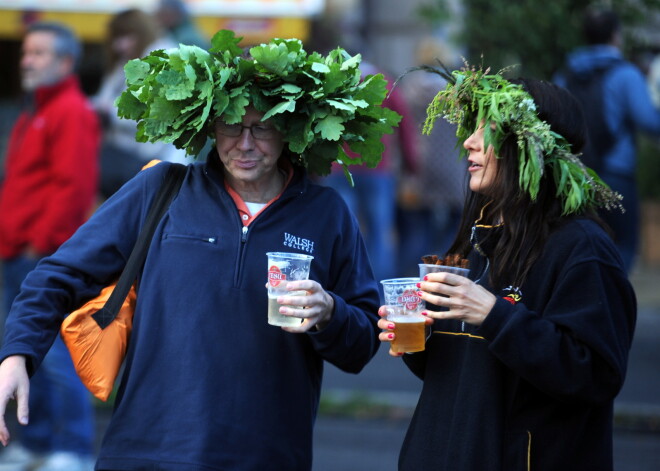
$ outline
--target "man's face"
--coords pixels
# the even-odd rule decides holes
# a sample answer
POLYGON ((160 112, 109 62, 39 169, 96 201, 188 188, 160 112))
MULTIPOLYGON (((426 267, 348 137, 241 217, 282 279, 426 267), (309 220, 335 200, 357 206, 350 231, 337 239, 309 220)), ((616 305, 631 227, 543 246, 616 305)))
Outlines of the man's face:
POLYGON ((37 31, 28 34, 25 38, 22 45, 20 65, 21 77, 21 85, 24 91, 33 91, 38 88, 54 84, 62 80, 73 71, 73 65, 72 58, 68 56, 59 56, 55 53, 54 44, 56 38, 54 34, 46 31, 37 31))
POLYGON ((240 134, 234 137, 230 137, 220 132, 221 126, 216 122, 215 134, 216 138, 216 148, 226 171, 226 177, 233 188, 239 190, 245 187, 258 187, 267 186, 277 174, 277 163, 284 147, 284 143, 281 134, 275 130, 273 137, 257 139, 253 137, 251 127, 271 128, 271 124, 264 124, 261 120, 264 114, 248 106, 242 120, 240 134))

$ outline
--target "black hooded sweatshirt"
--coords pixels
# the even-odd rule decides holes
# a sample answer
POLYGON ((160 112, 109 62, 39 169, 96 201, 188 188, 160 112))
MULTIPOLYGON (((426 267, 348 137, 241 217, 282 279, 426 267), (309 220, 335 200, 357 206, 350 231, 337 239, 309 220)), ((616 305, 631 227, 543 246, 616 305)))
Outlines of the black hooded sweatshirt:
MULTIPOLYGON (((404 359, 409 368, 424 381, 422 393, 402 447, 399 463, 400 471, 432 470, 437 471, 547 471, 606 471, 612 469, 612 441, 613 401, 623 384, 636 317, 636 299, 615 246, 605 232, 592 220, 576 219, 566 223, 551 234, 542 253, 522 286, 495 291, 487 282, 488 254, 494 246, 493 237, 485 244, 470 253, 471 276, 499 298, 479 328, 458 321, 436 320, 424 352, 406 355, 404 359)), ((473 244, 485 239, 484 234, 499 229, 478 227, 473 244)))

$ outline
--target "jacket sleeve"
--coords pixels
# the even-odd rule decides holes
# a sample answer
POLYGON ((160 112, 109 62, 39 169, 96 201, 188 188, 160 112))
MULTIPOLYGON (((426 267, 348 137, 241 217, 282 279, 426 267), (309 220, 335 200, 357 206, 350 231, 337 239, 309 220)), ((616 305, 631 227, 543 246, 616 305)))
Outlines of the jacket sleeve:
POLYGON ((402 357, 404 362, 411 372, 417 377, 422 380, 424 380, 427 360, 427 351, 420 351, 422 352, 407 353, 402 357))
POLYGON ((322 330, 308 333, 314 348, 324 359, 344 371, 357 374, 376 353, 379 347, 377 323, 378 319, 379 295, 377 284, 371 269, 366 250, 356 222, 345 207, 346 225, 341 226, 342 241, 352 241, 351 245, 340 243, 335 244, 330 265, 330 285, 324 287, 334 299, 334 311, 330 322, 322 330))
POLYGON ((636 312, 636 302, 633 290, 621 268, 595 258, 591 258, 561 270, 550 288, 551 296, 540 312, 528 309, 523 303, 514 306, 500 297, 478 331, 490 342, 490 350, 511 370, 543 392, 561 400, 602 404, 612 400, 621 388, 625 375, 628 355, 633 335, 636 312))
POLYGON ((130 254, 154 193, 164 177, 164 165, 159 165, 152 169, 145 170, 114 195, 68 240, 51 256, 44 258, 26 278, 7 318, 3 346, 0 352, 0 360, 12 355, 21 354, 28 358, 28 371, 33 374, 52 344, 66 315, 100 292, 102 288, 118 277, 130 254))
POLYGON ((618 110, 613 111, 613 116, 621 116, 623 120, 620 124, 633 123, 636 128, 646 133, 656 135, 660 134, 660 109, 656 108, 651 97, 647 82, 641 71, 632 65, 628 65, 615 70, 607 91, 618 110))
POLYGON ((71 106, 66 112, 60 113, 49 129, 51 145, 48 150, 48 164, 51 168, 52 180, 49 184, 52 188, 51 196, 46 202, 46 207, 42 212, 43 216, 36 223, 29 238, 39 253, 46 254, 51 253, 73 234, 90 213, 97 193, 98 183, 98 152, 100 137, 98 121, 94 112, 82 103, 77 106, 71 106))

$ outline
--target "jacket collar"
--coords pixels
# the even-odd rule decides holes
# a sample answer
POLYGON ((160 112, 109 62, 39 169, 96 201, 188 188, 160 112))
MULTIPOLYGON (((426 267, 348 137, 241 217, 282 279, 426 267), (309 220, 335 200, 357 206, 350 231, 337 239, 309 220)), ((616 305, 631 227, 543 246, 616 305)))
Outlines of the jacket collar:
POLYGON ((483 222, 484 212, 486 208, 490 203, 489 201, 481 210, 479 218, 474 222, 471 233, 470 241, 473 249, 483 256, 489 258, 492 254, 501 235, 503 230, 503 223, 495 224, 486 224, 483 222))
POLYGON ((568 68, 574 73, 579 75, 586 74, 595 69, 601 69, 605 67, 621 61, 623 58, 621 51, 616 47, 608 45, 593 45, 580 47, 568 55, 568 68))
POLYGON ((56 96, 60 94, 62 91, 74 88, 79 88, 79 79, 75 75, 71 75, 52 85, 38 87, 34 93, 34 102, 37 108, 37 109, 42 107, 56 96))
MULTIPOLYGON (((283 193, 284 196, 291 191, 295 191, 299 193, 303 193, 307 191, 308 180, 306 177, 306 170, 299 166, 293 165, 288 161, 281 165, 287 173, 292 167, 293 173, 283 193)), ((206 169, 205 173, 211 177, 220 187, 224 189, 224 173, 222 164, 216 149, 213 147, 209 152, 207 156, 205 165, 206 169)))

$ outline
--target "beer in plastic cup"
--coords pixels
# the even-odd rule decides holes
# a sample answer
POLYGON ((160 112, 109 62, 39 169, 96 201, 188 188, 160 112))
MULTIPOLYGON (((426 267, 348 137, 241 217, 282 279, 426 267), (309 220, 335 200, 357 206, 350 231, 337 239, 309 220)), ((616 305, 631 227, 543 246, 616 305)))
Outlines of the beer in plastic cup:
POLYGON ((394 333, 395 337, 391 343, 391 350, 398 353, 423 351, 425 347, 426 332, 425 325, 426 318, 421 313, 424 308, 421 298, 417 295, 419 278, 395 278, 380 281, 383 287, 384 296, 387 307, 387 319, 395 323, 394 333))
POLYGON ((310 266, 313 256, 303 254, 282 252, 268 252, 268 281, 267 285, 268 295, 268 323, 275 326, 287 326, 292 327, 299 326, 303 320, 299 317, 285 316, 279 313, 279 308, 281 305, 277 303, 277 298, 284 295, 291 296, 299 296, 308 294, 305 290, 289 291, 286 289, 288 281, 306 280, 309 276, 310 266))

